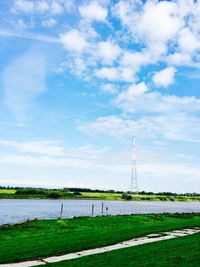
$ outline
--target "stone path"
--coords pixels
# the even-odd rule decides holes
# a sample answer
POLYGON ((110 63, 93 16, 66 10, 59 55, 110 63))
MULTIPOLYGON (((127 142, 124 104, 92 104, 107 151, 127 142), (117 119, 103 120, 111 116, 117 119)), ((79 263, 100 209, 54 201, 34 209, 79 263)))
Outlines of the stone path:
POLYGON ((125 248, 131 247, 144 244, 156 242, 158 241, 171 239, 184 236, 191 235, 196 233, 200 233, 200 228, 192 228, 194 229, 189 229, 177 230, 169 232, 164 232, 157 234, 150 234, 143 237, 137 238, 112 245, 99 248, 92 249, 86 250, 79 252, 66 254, 61 256, 56 256, 45 258, 41 260, 29 261, 17 263, 4 264, 0 264, 0 267, 29 267, 41 265, 44 265, 48 263, 54 263, 67 260, 75 259, 80 257, 92 255, 120 249, 125 248))

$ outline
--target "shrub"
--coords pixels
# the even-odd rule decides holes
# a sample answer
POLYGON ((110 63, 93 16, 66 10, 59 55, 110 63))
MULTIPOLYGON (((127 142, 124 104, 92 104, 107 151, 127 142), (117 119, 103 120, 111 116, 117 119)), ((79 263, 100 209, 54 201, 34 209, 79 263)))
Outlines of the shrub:
POLYGON ((60 197, 62 195, 58 192, 50 192, 49 194, 48 192, 48 197, 51 198, 56 199, 60 197))
POLYGON ((79 193, 81 192, 76 191, 75 190, 74 195, 78 196, 83 194, 79 193))
POLYGON ((122 193, 122 194, 121 198, 125 200, 132 200, 132 196, 126 193, 122 193))

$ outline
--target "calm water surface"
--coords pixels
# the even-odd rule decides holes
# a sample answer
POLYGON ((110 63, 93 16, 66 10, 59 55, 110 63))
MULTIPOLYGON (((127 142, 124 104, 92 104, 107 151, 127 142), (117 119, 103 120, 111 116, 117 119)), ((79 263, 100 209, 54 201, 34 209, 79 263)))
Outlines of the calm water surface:
MULTIPOLYGON (((20 222, 27 219, 39 218, 40 219, 54 219, 60 217, 60 210, 62 202, 64 206, 63 213, 63 218, 70 218, 76 216, 91 216, 92 205, 94 205, 94 215, 101 215, 101 211, 102 201, 100 200, 18 200, 10 199, 8 200, 0 200, 0 225, 10 223, 20 222)), ((167 212, 171 213, 180 212, 200 212, 200 202, 167 202, 145 201, 132 201, 128 202, 122 201, 103 201, 104 207, 108 206, 108 214, 116 215, 117 214, 133 214, 162 213, 167 212)), ((106 211, 103 213, 106 214, 106 211)))

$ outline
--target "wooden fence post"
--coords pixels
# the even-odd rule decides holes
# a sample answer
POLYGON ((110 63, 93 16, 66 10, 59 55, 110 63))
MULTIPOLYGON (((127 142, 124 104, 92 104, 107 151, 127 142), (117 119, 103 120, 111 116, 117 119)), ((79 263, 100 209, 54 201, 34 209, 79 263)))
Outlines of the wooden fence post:
POLYGON ((92 203, 92 216, 94 216, 94 205, 92 203))
POLYGON ((102 202, 101 212, 103 216, 104 208, 104 203, 102 202))
POLYGON ((61 205, 60 216, 60 218, 62 218, 63 210, 63 202, 61 205))

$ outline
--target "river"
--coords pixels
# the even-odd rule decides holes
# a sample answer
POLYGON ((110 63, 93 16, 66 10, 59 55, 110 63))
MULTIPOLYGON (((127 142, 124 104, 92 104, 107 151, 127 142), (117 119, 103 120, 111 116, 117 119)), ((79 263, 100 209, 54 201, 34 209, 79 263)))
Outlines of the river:
POLYGON ((71 218, 77 216, 91 216, 92 210, 92 205, 94 205, 94 216, 98 215, 102 215, 102 201, 104 204, 104 215, 131 214, 165 213, 169 213, 196 212, 200 212, 200 202, 172 202, 150 201, 113 201, 91 200, 32 200, 0 199, 0 225, 10 223, 14 223, 23 221, 27 219, 31 219, 35 218, 42 219, 54 219, 60 217, 61 204, 63 204, 63 218, 71 218), (107 213, 106 211, 106 207, 108 207, 107 213))

